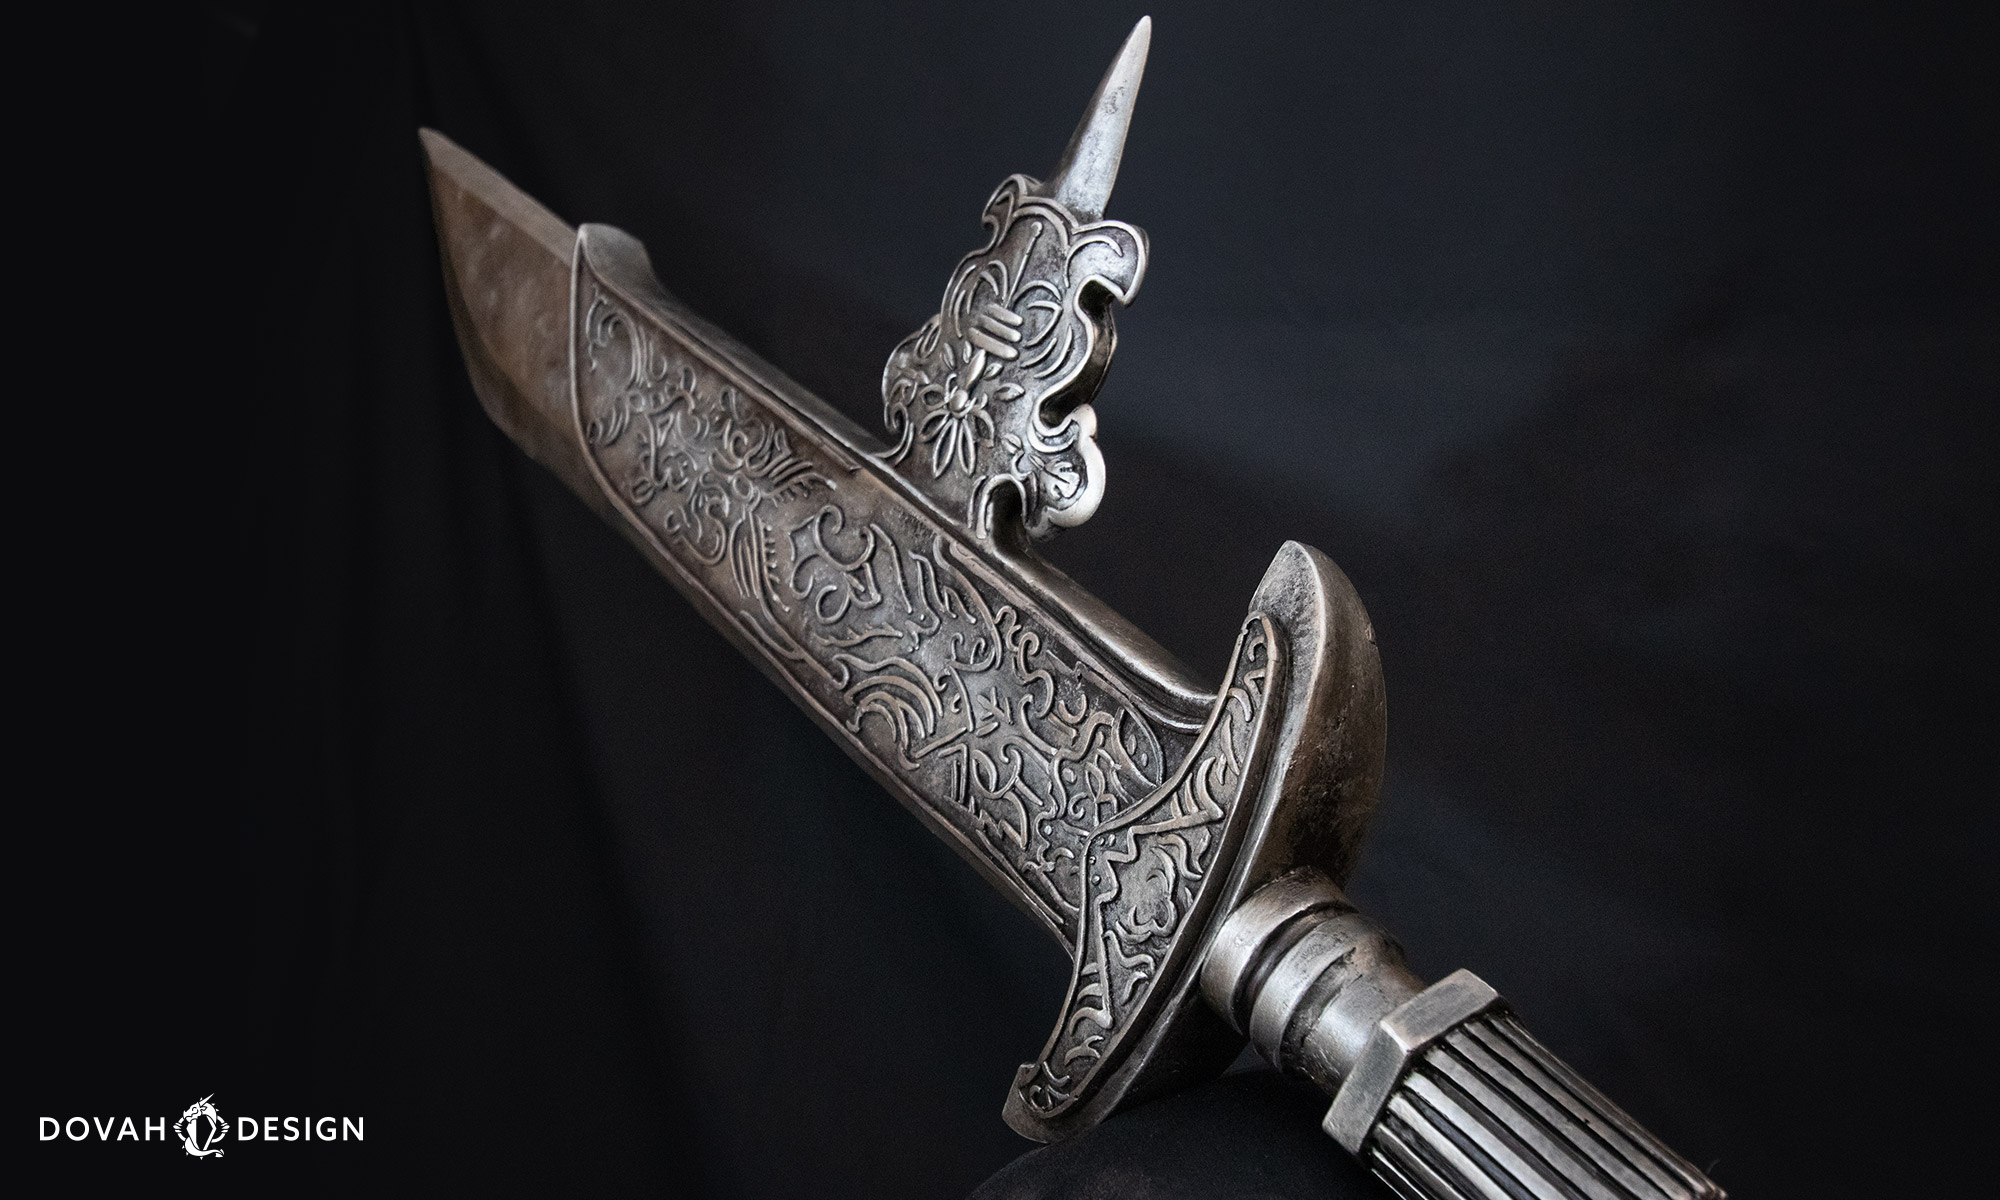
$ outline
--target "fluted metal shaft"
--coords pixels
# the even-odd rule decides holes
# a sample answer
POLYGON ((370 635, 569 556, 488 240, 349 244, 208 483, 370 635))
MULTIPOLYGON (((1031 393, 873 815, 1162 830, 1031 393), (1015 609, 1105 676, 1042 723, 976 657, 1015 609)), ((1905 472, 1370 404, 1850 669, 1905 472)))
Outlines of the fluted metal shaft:
POLYGON ((1335 1098, 1324 1121, 1325 1130, 1407 1200, 1722 1200, 1723 1191, 1596 1091, 1524 1030, 1492 987, 1461 970, 1426 988, 1404 965, 1396 942, 1356 910, 1326 876, 1309 870, 1291 873, 1252 894, 1225 922, 1203 966, 1203 992, 1276 1067, 1312 1080, 1335 1098))

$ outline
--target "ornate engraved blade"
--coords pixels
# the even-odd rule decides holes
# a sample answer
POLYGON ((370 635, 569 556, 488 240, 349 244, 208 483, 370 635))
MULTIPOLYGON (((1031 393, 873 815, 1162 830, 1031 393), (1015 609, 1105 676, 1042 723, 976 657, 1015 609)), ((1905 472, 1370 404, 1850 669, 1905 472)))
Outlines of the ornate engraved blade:
POLYGON ((881 780, 1074 949, 1080 933, 1087 847, 1098 827, 1139 805, 1183 764, 1213 703, 1210 695, 1175 695, 1139 675, 1121 649, 1076 628, 1027 585, 1012 562, 976 542, 878 465, 877 454, 781 391, 767 369, 702 328, 657 287, 640 245, 615 229, 585 225, 576 244, 572 337, 575 432, 594 484, 663 570, 881 780))
POLYGON ((1372 629, 1353 587, 1317 550, 1286 542, 1255 592, 1222 687, 1211 693, 1143 635, 1034 554, 1031 541, 1088 519, 1105 490, 1091 401, 1116 342, 1111 306, 1131 301, 1146 271, 1145 233, 1104 216, 1151 35, 1143 19, 1121 49, 1050 181, 1009 176, 982 212, 988 238, 952 271, 938 312, 890 353, 881 388, 889 445, 861 429, 681 305, 660 286, 638 241, 604 225, 571 229, 444 137, 424 130, 448 293, 476 391, 498 425, 608 520, 868 771, 1072 951, 1073 973, 1053 1034, 1016 1076, 1002 1111, 1016 1130, 1043 1141, 1074 1134, 1128 1104, 1219 1072, 1247 1038, 1273 1062, 1335 1095, 1323 1127, 1406 1197, 1583 1196, 1612 1200, 1720 1197, 1720 1191, 1526 1036, 1491 987, 1463 970, 1426 987, 1402 965, 1399 948, 1340 894, 1382 773, 1385 702, 1372 629))
POLYGON ((890 354, 882 389, 891 446, 859 428, 666 294, 637 241, 607 226, 568 227, 442 135, 423 132, 453 312, 478 394, 497 424, 616 526, 713 622, 897 797, 1066 945, 1077 963, 1058 1027, 1038 1061, 1023 1067, 1005 1108, 1015 1127, 1039 1139, 1063 1136, 1187 1073, 1224 1064, 1241 1040, 1201 1004, 1194 977, 1208 921, 1252 883, 1242 848, 1269 845, 1345 869, 1379 775, 1379 687, 1372 649, 1342 658, 1343 691, 1326 695, 1330 611, 1352 629, 1359 606, 1336 571, 1309 550, 1279 556, 1220 693, 1204 688, 1159 647, 1034 554, 1028 539, 1088 518, 1104 488, 1090 400, 1115 344, 1110 305, 1130 301, 1145 273, 1145 234, 1103 217, 1146 51, 1150 24, 1141 22, 1108 72, 1050 185, 1017 174, 1001 183, 982 215, 989 237, 952 272, 939 313, 890 354), (1343 787, 1277 803, 1325 747, 1317 732, 1329 707, 1378 714, 1352 723, 1343 787))

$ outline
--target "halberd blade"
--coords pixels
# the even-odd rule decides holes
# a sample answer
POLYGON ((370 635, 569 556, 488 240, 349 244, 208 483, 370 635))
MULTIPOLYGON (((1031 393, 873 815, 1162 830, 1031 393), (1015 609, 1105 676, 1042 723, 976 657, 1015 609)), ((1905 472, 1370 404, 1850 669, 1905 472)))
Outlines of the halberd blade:
POLYGON ((1519 1027, 1492 986, 1462 970, 1426 987, 1340 891, 1382 774, 1385 716, 1379 654, 1362 600, 1324 554, 1287 541, 1254 596, 1221 688, 1210 693, 1156 644, 1033 553, 1028 536, 1088 518, 1103 490, 1090 398, 1113 348, 1109 303, 1127 303, 1143 275, 1147 239, 1137 227, 1105 219, 1151 34, 1143 18, 1124 44, 1048 183, 1010 175, 987 202, 988 245, 959 262, 939 313, 893 351, 881 385, 893 450, 667 294, 637 238, 603 225, 572 229, 441 135, 423 130, 451 309, 478 396, 498 425, 609 520, 692 605, 900 801, 1073 954, 1070 988, 1045 1049, 1018 1071, 1003 1112, 1016 1131, 1043 1141, 1070 1136, 1133 1104, 1223 1071, 1247 1037, 1274 1064, 1335 1096, 1323 1128, 1404 1196, 1536 1195, 1723 1200, 1719 1189, 1582 1081, 1519 1027))
POLYGON ((1102 220, 1118 171, 1150 44, 1151 24, 1150 15, 1139 20, 1099 84, 1057 167, 1043 186, 1041 193, 1073 209, 1084 221, 1102 220))
POLYGON ((425 132, 449 304, 475 388, 495 423, 597 511, 888 789, 1073 951, 1078 941, 1083 844, 1110 810, 1145 802, 1187 755, 1217 702, 1217 695, 1141 632, 1032 554, 982 541, 917 495, 882 457, 883 443, 665 292, 638 240, 602 225, 571 229, 441 134, 425 132))

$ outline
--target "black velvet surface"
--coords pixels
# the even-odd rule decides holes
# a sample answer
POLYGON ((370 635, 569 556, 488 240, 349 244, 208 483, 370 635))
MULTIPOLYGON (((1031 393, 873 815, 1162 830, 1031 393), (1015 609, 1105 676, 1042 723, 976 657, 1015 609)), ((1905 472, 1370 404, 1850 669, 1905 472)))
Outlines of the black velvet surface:
MULTIPOLYGON (((1375 1194, 1313 1127, 1318 1102, 1255 1072, 1126 1114, 1078 1142, 1035 1152, 998 1118, 1010 1073, 1043 1042, 1067 978, 1060 951, 915 824, 583 507, 498 435, 471 396, 445 309, 415 127, 438 126, 568 220, 615 223, 645 241, 666 287, 866 425, 887 350, 930 312, 991 188, 1008 173, 1047 171, 1138 8, 602 3, 205 8, 210 115, 189 173, 191 286, 154 308, 189 387, 170 395, 177 449, 134 469, 173 493, 123 528, 150 547, 143 599, 100 625, 149 649, 71 677, 50 705, 124 734, 63 760, 84 783, 33 901, 31 1092, 50 1113, 171 1113, 211 1091, 226 1114, 365 1114, 363 1145, 245 1144, 204 1163, 164 1146, 37 1143, 46 1160, 296 1192, 988 1197, 1375 1194)), ((1992 939, 1996 337, 1988 64, 1970 25, 1935 9, 1778 4, 1488 5, 1156 5, 1154 48, 1111 214, 1147 228, 1155 256, 1098 407, 1110 486, 1100 515, 1049 548, 1054 560, 1205 674, 1218 677, 1253 585, 1283 538, 1321 546, 1351 575, 1375 619, 1390 695, 1389 782, 1352 891, 1431 978, 1466 965, 1496 984, 1544 1041, 1737 1196, 1885 1196, 1948 1187, 1979 1108, 1945 1103, 1975 1066, 1992 939)))
POLYGON ((993 1175, 972 1194, 971 1200, 1122 1200, 1127 1197, 1191 1200, 1221 1196, 1258 1200, 1337 1196, 1380 1197, 1389 1195, 1354 1158, 1323 1135, 1317 1125, 1326 1108, 1325 1097, 1309 1084, 1287 1080, 1267 1069, 1237 1073, 1158 1101, 1104 1123, 1084 1136, 1027 1153, 993 1175))

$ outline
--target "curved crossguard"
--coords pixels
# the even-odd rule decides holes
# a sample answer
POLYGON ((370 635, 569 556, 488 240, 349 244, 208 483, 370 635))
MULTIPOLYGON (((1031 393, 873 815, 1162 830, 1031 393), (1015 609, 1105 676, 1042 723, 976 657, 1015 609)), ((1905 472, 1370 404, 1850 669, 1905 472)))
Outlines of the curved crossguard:
POLYGON ((1441 1008, 1388 954, 1328 957, 1333 935, 1323 930, 1374 800, 1383 762, 1384 706, 1379 662, 1365 611, 1345 577, 1317 550, 1287 542, 1258 586, 1221 688, 1213 692, 1152 641, 1033 553, 1029 538, 1082 522, 1103 493, 1090 403, 1114 344, 1110 302, 1130 300, 1145 272, 1146 239, 1135 227, 1104 219, 1151 25, 1142 20, 1097 91, 1064 159, 1046 183, 1013 176, 985 207, 988 240, 951 275, 940 312, 894 350, 884 373, 882 402, 893 445, 874 438, 668 295, 630 236, 601 225, 572 229, 436 132, 424 131, 448 294, 476 391, 494 421, 618 529, 705 615, 894 795, 1058 938, 1074 955, 1070 988, 1042 1054, 1020 1068, 1004 1114, 1017 1131, 1041 1140, 1064 1137, 1125 1106, 1220 1072, 1241 1047, 1244 1032, 1278 1063, 1337 1092, 1329 1129, 1411 1195, 1457 1196, 1423 1129, 1450 1143, 1455 1117, 1505 1129, 1511 1117, 1446 1111, 1415 1092, 1433 1046, 1473 1019, 1487 1020, 1498 1001, 1441 1008))

